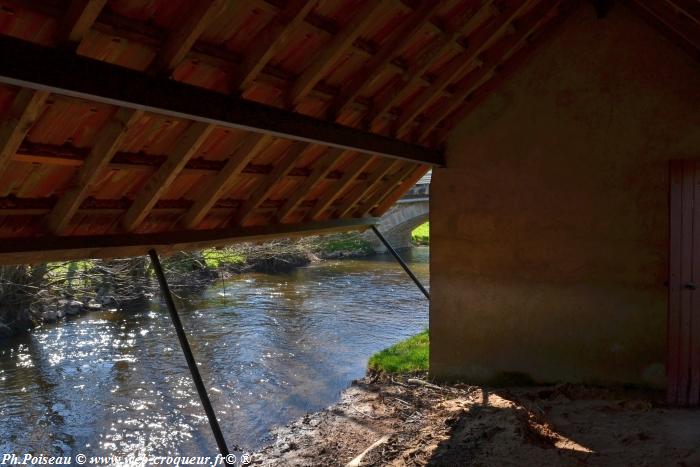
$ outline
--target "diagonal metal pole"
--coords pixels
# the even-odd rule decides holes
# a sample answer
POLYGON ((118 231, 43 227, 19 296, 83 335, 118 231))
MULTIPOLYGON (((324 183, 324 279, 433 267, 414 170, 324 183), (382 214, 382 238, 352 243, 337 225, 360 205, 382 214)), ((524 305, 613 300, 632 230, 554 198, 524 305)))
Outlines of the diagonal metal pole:
POLYGON ((160 262, 159 257, 155 249, 151 249, 148 253, 152 262, 161 290, 166 302, 169 314, 175 328, 179 342, 185 357, 190 372, 206 414, 220 452, 226 463, 229 464, 227 457, 230 453, 212 406, 192 352, 184 330, 160 262))
POLYGON ((414 274, 409 267, 401 257, 389 243, 376 227, 375 225, 371 225, 371 228, 390 253, 391 253, 404 270, 406 272, 429 301, 430 298, 430 294, 414 274))

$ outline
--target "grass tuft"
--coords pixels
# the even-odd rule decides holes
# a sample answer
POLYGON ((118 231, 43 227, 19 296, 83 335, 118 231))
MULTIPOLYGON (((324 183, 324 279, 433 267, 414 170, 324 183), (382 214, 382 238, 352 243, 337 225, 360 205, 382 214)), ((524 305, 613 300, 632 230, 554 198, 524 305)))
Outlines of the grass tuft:
POLYGON ((370 370, 383 373, 411 373, 424 372, 428 370, 429 354, 429 332, 426 330, 420 333, 383 350, 373 355, 369 360, 368 366, 370 370))
POLYGON ((430 237, 429 222, 426 222, 413 230, 411 234, 412 238, 412 242, 417 245, 429 245, 430 241, 430 237))

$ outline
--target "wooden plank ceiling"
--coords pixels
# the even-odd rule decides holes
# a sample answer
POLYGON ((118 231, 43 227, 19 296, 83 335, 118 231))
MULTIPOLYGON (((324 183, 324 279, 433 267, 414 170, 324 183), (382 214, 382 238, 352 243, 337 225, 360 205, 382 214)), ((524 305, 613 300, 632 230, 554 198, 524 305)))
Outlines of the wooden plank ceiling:
MULTIPOLYGON (((363 226, 380 216, 431 167, 441 163, 441 148, 451 128, 517 65, 576 2, 566 0, 119 0, 0 0, 0 200, 0 262, 33 261, 70 257, 136 254, 153 245, 183 248, 188 243, 213 244, 232 239, 363 226)), ((659 1, 668 23, 677 24, 679 14, 697 22, 695 0, 659 1)), ((691 37, 687 42, 697 41, 697 23, 691 37)))

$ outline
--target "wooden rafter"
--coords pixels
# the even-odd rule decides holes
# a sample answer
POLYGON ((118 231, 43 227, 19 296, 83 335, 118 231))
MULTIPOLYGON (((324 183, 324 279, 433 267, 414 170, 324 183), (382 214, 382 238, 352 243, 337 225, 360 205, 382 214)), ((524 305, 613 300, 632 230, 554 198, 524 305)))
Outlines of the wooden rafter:
POLYGON ((327 73, 327 72, 347 50, 355 40, 375 18, 374 13, 384 7, 388 0, 366 0, 354 15, 350 22, 329 44, 324 47, 319 55, 302 73, 294 82, 289 95, 289 100, 295 107, 327 73))
POLYGON ((456 44, 463 31, 469 29, 481 11, 488 11, 492 9, 492 0, 487 0, 478 10, 470 9, 458 20, 454 22, 440 40, 419 57, 417 61, 409 67, 398 82, 393 85, 391 95, 383 101, 376 103, 371 113, 367 118, 370 124, 374 124, 397 103, 407 95, 414 85, 422 80, 424 75, 436 61, 448 50, 456 44))
POLYGON ((232 221, 232 225, 244 225, 249 218, 254 212, 269 196, 277 184, 284 179, 294 166, 303 152, 307 147, 306 143, 298 142, 294 142, 278 162, 277 161, 272 172, 267 177, 250 195, 245 203, 238 212, 232 221))
POLYGON ((472 72, 466 82, 462 84, 460 88, 455 90, 452 101, 438 108, 434 114, 430 114, 417 133, 418 140, 424 140, 433 129, 446 117, 461 106, 465 105, 464 100, 494 74, 501 65, 502 61, 507 60, 522 44, 527 42, 527 38, 553 17, 560 10, 560 2, 556 2, 552 5, 547 2, 542 2, 536 6, 523 18, 514 25, 516 32, 503 37, 495 43, 480 56, 484 64, 478 69, 472 72))
POLYGON ((359 174, 369 166, 373 159, 372 157, 364 154, 360 154, 351 162, 339 180, 335 182, 335 186, 330 188, 318 199, 316 204, 307 215, 307 220, 315 220, 325 212, 332 204, 356 179, 359 174))
POLYGON ((256 241, 281 237, 286 237, 363 229, 372 224, 377 223, 377 219, 367 217, 359 219, 347 219, 297 224, 280 224, 265 226, 228 228, 209 230, 182 230, 158 233, 76 236, 50 236, 38 238, 19 237, 0 242, 0 264, 30 264, 50 261, 86 258, 107 258, 123 256, 140 256, 153 247, 163 254, 185 250, 194 250, 212 246, 222 246, 244 241, 256 241))
POLYGON ((345 217, 354 209, 358 202, 364 198, 377 184, 381 182, 385 175, 401 163, 398 161, 386 159, 382 159, 371 173, 369 177, 354 190, 348 194, 341 204, 336 209, 334 216, 336 218, 345 217))
POLYGON ((19 85, 29 88, 49 89, 54 92, 127 107, 149 110, 158 113, 240 129, 348 149, 436 165, 444 165, 442 151, 419 146, 395 139, 287 111, 255 102, 180 83, 174 80, 145 77, 143 73, 56 49, 50 49, 3 36, 0 40, 0 55, 6 58, 0 62, 0 83, 19 85))
POLYGON ((322 155, 315 165, 314 169, 310 175, 300 186, 296 188, 293 194, 286 200, 284 205, 279 210, 276 216, 276 220, 279 224, 284 221, 302 202, 307 195, 314 189, 319 182, 325 178, 331 171, 336 162, 342 158, 348 152, 337 148, 331 148, 327 154, 322 155))
POLYGON ((156 71, 164 71, 170 74, 184 59, 198 38, 211 23, 224 9, 226 5, 226 0, 198 0, 182 25, 171 33, 158 56, 155 62, 154 67, 156 71))
POLYGON ((94 23, 106 4, 108 0, 71 0, 67 11, 61 20, 57 35, 57 41, 60 43, 68 43, 77 44, 81 42, 94 23))
POLYGON ((66 227, 93 185, 117 151, 126 136, 127 132, 143 115, 143 111, 122 108, 118 110, 116 114, 99 132, 89 154, 75 176, 75 180, 71 186, 61 197, 48 216, 47 223, 52 232, 59 235, 64 233, 66 227))
POLYGON ((186 213, 181 222, 186 228, 195 228, 204 218, 212 207, 223 195, 230 187, 233 180, 240 174, 247 164, 265 148, 271 143, 271 137, 265 135, 255 134, 247 135, 235 151, 229 158, 224 166, 217 174, 206 186, 190 210, 186 213))
POLYGON ((234 89, 241 90, 247 89, 265 66, 286 43, 290 36, 305 19, 308 14, 316 5, 317 1, 301 0, 290 0, 287 4, 252 41, 252 48, 246 54, 237 72, 238 74, 233 84, 234 89))
POLYGON ((359 207, 355 213, 355 217, 363 217, 368 213, 391 193, 395 190, 397 185, 409 175, 415 168, 415 166, 411 164, 406 164, 405 166, 400 168, 392 175, 359 207))
POLYGON ((388 64, 413 40, 425 25, 429 23, 434 13, 440 5, 439 1, 425 0, 421 6, 412 13, 409 19, 403 22, 395 31, 378 53, 371 57, 349 82, 344 85, 339 96, 332 102, 330 113, 336 117, 343 113, 366 85, 371 84, 388 64))
POLYGON ((126 231, 131 232, 143 221, 159 198, 165 192, 191 156, 199 149, 214 128, 213 125, 200 122, 193 122, 178 141, 167 160, 149 180, 136 198, 123 218, 122 225, 126 231))
POLYGON ((394 191, 390 193, 380 202, 378 206, 371 211, 372 213, 383 214, 395 204, 403 195, 407 191, 416 184, 419 179, 430 169, 425 166, 418 166, 414 168, 409 174, 394 191))
POLYGON ((401 116, 395 124, 395 133, 400 136, 407 130, 417 116, 421 114, 442 92, 451 83, 461 78, 463 74, 473 63, 487 46, 504 33, 512 26, 512 22, 532 5, 535 0, 519 1, 512 0, 508 5, 507 10, 501 13, 495 21, 476 31, 474 35, 470 38, 476 46, 460 54, 450 62, 446 70, 442 72, 436 81, 431 85, 427 87, 409 104, 407 108, 402 110, 401 116))
POLYGON ((49 92, 22 88, 17 93, 11 106, 8 117, 0 126, 0 176, 4 173, 11 159, 17 151, 26 135, 33 125, 43 109, 49 92))

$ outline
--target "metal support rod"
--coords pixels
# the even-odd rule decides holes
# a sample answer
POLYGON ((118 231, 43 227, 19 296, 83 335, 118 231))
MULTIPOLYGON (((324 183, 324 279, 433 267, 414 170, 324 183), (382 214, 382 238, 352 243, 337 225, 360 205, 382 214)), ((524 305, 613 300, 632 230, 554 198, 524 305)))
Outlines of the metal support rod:
POLYGON ((180 345, 186 360, 200 399, 203 406, 220 452, 226 463, 229 464, 226 458, 230 453, 215 414, 197 366, 175 305, 157 253, 154 249, 150 249, 149 253, 161 290, 166 302, 169 314, 175 328, 180 345))
POLYGON ((383 235, 378 230, 375 225, 371 225, 371 228, 390 253, 391 253, 404 270, 406 272, 429 301, 430 297, 430 294, 425 288, 419 280, 414 274, 409 267, 405 262, 389 243, 383 235))

